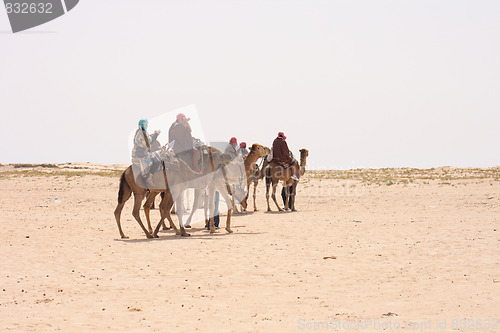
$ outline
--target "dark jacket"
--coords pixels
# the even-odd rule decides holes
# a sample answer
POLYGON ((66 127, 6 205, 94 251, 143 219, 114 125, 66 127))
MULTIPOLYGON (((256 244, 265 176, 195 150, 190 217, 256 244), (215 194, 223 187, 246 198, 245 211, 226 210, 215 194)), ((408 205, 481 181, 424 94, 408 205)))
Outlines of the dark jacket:
POLYGON ((281 137, 277 137, 274 141, 272 146, 273 152, 272 151, 273 157, 273 159, 279 162, 285 163, 288 164, 292 164, 293 160, 290 155, 289 150, 289 149, 285 140, 281 137))

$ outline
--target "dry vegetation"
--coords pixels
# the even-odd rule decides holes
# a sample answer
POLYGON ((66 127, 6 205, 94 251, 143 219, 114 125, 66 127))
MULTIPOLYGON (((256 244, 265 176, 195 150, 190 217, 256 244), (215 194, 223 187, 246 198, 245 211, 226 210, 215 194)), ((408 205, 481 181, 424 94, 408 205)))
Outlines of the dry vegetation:
MULTIPOLYGON (((466 168, 441 167, 428 169, 406 168, 357 169, 343 170, 311 170, 306 173, 309 178, 324 179, 351 180, 358 181, 366 185, 383 185, 406 184, 421 181, 436 180, 442 182, 439 184, 451 184, 450 181, 459 180, 484 179, 489 179, 500 180, 500 167, 482 168, 466 168)), ((52 176, 79 177, 90 175, 108 177, 119 177, 127 165, 115 165, 77 164, 67 163, 65 164, 14 164, 0 165, 0 178, 17 177, 52 176)))
POLYGON ((88 175, 108 177, 119 177, 126 167, 125 165, 113 165, 109 166, 105 165, 87 164, 79 164, 77 165, 70 163, 64 164, 14 164, 0 165, 0 179, 4 178, 17 177, 61 176, 68 177, 80 177, 88 175))
POLYGON ((397 184, 405 184, 412 183, 418 180, 437 180, 445 184, 450 181, 455 180, 486 179, 491 179, 500 180, 500 167, 484 168, 466 168, 440 167, 438 168, 423 169, 409 168, 392 168, 370 169, 334 170, 324 170, 308 171, 309 177, 321 179, 331 179, 356 180, 368 185, 375 184, 379 185, 384 184, 390 185, 397 184))

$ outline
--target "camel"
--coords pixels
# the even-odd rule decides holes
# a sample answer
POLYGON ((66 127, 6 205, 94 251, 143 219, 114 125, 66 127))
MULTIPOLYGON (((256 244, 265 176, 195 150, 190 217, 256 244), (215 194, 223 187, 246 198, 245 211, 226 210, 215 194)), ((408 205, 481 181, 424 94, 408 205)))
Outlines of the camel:
MULTIPOLYGON (((222 152, 217 149, 213 147, 208 147, 208 154, 199 160, 201 163, 200 168, 201 172, 205 175, 209 175, 213 173, 218 169, 231 161, 231 157, 227 154, 223 154, 222 152)), ((198 208, 199 204, 199 199, 201 195, 201 189, 195 189, 193 204, 190 215, 186 221, 185 227, 190 228, 191 226, 191 221, 194 214, 198 208)), ((204 196, 205 201, 203 205, 204 209, 206 225, 209 222, 207 214, 208 206, 208 196, 204 196)), ((228 184, 226 191, 230 192, 230 188, 228 184)))
MULTIPOLYGON (((253 144, 248 154, 243 163, 245 170, 244 176, 246 177, 247 185, 247 195, 244 200, 240 203, 245 210, 247 206, 248 190, 250 185, 252 181, 252 167, 258 159, 269 154, 269 148, 263 146, 259 144, 253 144)), ((220 168, 224 164, 220 163, 212 165, 210 158, 203 160, 207 162, 202 163, 201 169, 204 174, 209 174, 220 168)), ((195 191, 195 194, 192 211, 186 222, 186 226, 189 226, 192 218, 198 206, 199 199, 200 195, 200 191, 195 191)), ((231 188, 230 186, 226 184, 226 191, 232 195, 231 188)), ((209 223, 206 213, 207 205, 205 205, 205 213, 206 223, 209 223)), ((231 199, 232 208, 234 209, 234 198, 231 199)), ((239 180, 235 178, 235 182, 239 182, 239 180)), ((219 154, 220 152, 214 148, 211 149, 216 150, 219 154)), ((214 159, 215 161, 216 154, 214 154, 214 159)))
MULTIPOLYGON (((289 188, 293 185, 291 200, 292 211, 296 211, 295 206, 295 201, 296 189, 298 182, 291 179, 293 172, 293 168, 285 168, 275 161, 270 161, 267 166, 263 167, 266 178, 266 189, 267 211, 271 211, 269 200, 269 195, 270 185, 272 185, 272 189, 273 191, 271 196, 279 211, 284 211, 278 204, 276 198, 276 189, 279 181, 283 181, 283 185, 286 189, 285 196, 286 194, 285 206, 284 210, 288 210, 288 202, 290 195, 289 188)), ((305 173, 306 159, 308 155, 308 149, 300 149, 301 161, 299 167, 299 178, 305 173)))
MULTIPOLYGON (((227 205, 226 231, 230 233, 234 232, 230 229, 230 218, 232 214, 233 204, 229 195, 227 184, 235 184, 240 182, 242 174, 241 162, 235 161, 231 161, 230 163, 223 165, 214 172, 212 179, 208 186, 208 207, 210 212, 209 225, 210 233, 215 233, 214 221, 215 201, 214 203, 215 192, 218 191, 224 199, 227 205)), ((206 208, 207 201, 205 201, 205 206, 206 208)))
MULTIPOLYGON (((133 166, 129 166, 122 174, 120 180, 120 186, 118 196, 118 204, 114 213, 121 238, 128 238, 122 231, 120 219, 121 212, 126 201, 134 194, 134 205, 132 214, 148 238, 152 238, 158 235, 152 235, 152 230, 149 221, 149 211, 151 203, 156 195, 150 195, 144 206, 145 212, 149 226, 149 230, 147 230, 141 220, 139 212, 141 203, 148 193, 142 177, 137 177, 137 182, 134 176, 133 166)), ((153 174, 153 181, 155 185, 161 185, 156 189, 150 189, 150 192, 154 192, 157 194, 161 192, 166 192, 160 204, 160 212, 162 216, 162 220, 167 217, 171 226, 175 229, 177 233, 185 236, 187 234, 182 226, 179 232, 168 213, 173 203, 173 199, 167 179, 167 171, 163 168, 153 174), (168 210, 164 209, 170 204, 168 210)), ((182 160, 176 161, 175 170, 169 170, 170 184, 175 183, 184 183, 190 181, 196 180, 201 174, 195 172, 182 160)), ((199 186, 203 186, 200 182, 199 186)))
MULTIPOLYGON (((176 214, 174 201, 171 192, 160 189, 150 189, 146 196, 146 201, 143 207, 147 222, 149 233, 153 234, 153 237, 157 238, 158 231, 154 232, 151 225, 150 216, 150 210, 154 208, 150 207, 158 194, 162 193, 162 200, 159 205, 161 218, 160 222, 164 230, 174 229, 177 235, 186 236, 190 235, 184 231, 186 230, 179 231, 171 219, 171 214, 176 214), (169 222, 169 227, 166 226, 164 222, 166 217, 169 222), (163 202, 165 207, 161 207, 163 202)), ((224 156, 218 149, 211 147, 207 147, 213 150, 213 157, 215 165, 218 165, 222 163, 227 163, 231 160, 229 156, 224 156)), ((208 154, 202 155, 200 159, 201 161, 208 160, 208 154)), ((184 228, 189 228, 189 225, 185 225, 184 228)), ((201 177, 204 174, 200 174, 201 177)))
MULTIPOLYGON (((256 189, 260 178, 263 178, 261 177, 260 176, 261 171, 259 168, 258 164, 254 164, 253 169, 252 167, 252 172, 253 192, 253 203, 254 211, 258 211, 257 207, 256 206, 256 189)), ((264 156, 263 158, 265 159, 266 157, 264 156)))
MULTIPOLYGON (((254 144, 251 148, 249 153, 245 159, 244 163, 245 167, 246 176, 247 182, 247 197, 241 202, 242 206, 245 211, 248 205, 247 200, 249 195, 249 191, 251 183, 254 182, 255 168, 256 164, 254 163, 260 158, 265 158, 270 152, 269 148, 258 144, 254 144)), ((255 201, 255 188, 253 197, 254 201, 254 210, 256 210, 255 201)))
MULTIPOLYGON (((209 219, 210 233, 215 233, 214 220, 214 198, 216 190, 220 192, 227 205, 227 211, 226 230, 229 234, 233 232, 230 226, 232 211, 231 199, 229 195, 227 185, 239 182, 242 176, 241 165, 238 161, 232 161, 228 163, 226 162, 221 163, 220 167, 214 172, 197 179, 207 186, 200 186, 199 183, 195 184, 191 182, 174 184, 169 181, 169 186, 172 197, 175 202, 177 209, 177 214, 181 231, 184 231, 184 225, 182 220, 184 208, 183 199, 183 192, 188 188, 194 188, 196 193, 201 193, 200 190, 204 188, 208 189, 208 194, 209 205, 205 200, 205 210, 209 207, 211 219, 209 219)), ((160 220, 152 236, 156 237, 162 222, 160 220)), ((162 212, 168 211, 172 205, 163 208, 162 212)), ((195 203, 193 210, 197 209, 197 199, 195 199, 195 203)), ((229 154, 221 154, 224 160, 229 154)))
MULTIPOLYGON (((208 188, 207 184, 213 180, 206 176, 202 182, 203 186, 192 186, 187 183, 185 188, 177 188, 176 192, 180 195, 176 199, 172 198, 172 193, 165 192, 166 196, 161 200, 165 202, 165 207, 161 207, 162 203, 160 203, 160 208, 161 218, 157 228, 153 231, 151 226, 150 217, 150 204, 160 191, 155 190, 151 190, 147 197, 144 207, 144 211, 146 216, 149 232, 153 234, 153 237, 157 237, 160 224, 166 230, 173 228, 176 232, 182 236, 190 236, 185 232, 185 228, 191 228, 190 224, 192 216, 198 207, 199 196, 203 188, 208 188), (181 202, 183 205, 182 210, 177 209, 177 215, 179 220, 179 224, 182 225, 182 221, 185 209, 183 202, 184 199, 181 194, 188 188, 195 188, 195 198, 192 211, 185 225, 183 225, 180 232, 175 226, 171 218, 170 213, 175 214, 174 208, 174 201, 176 208, 181 202), (166 217, 169 221, 171 227, 166 227, 164 221, 166 217)), ((201 163, 202 174, 208 175, 217 168, 230 162, 231 158, 229 154, 225 154, 213 147, 204 147, 207 149, 201 149, 200 163, 201 163)), ((208 217, 207 213, 208 207, 207 201, 205 205, 205 218, 208 224, 208 217)), ((229 185, 226 190, 231 194, 229 185)), ((228 227, 225 229, 229 232, 230 228, 228 227)), ((228 216, 228 222, 230 220, 230 216, 228 216)), ((230 222, 225 223, 230 226, 230 222)), ((205 196, 205 200, 209 199, 205 196)), ((169 178, 169 185, 171 183, 169 178)))
POLYGON ((300 154, 300 167, 299 174, 301 178, 305 173, 306 171, 306 163, 309 152, 307 149, 303 148, 299 150, 300 154))
MULTIPOLYGON (((200 193, 200 189, 205 187, 210 180, 204 179, 199 179, 199 183, 194 186, 192 184, 182 189, 176 188, 177 195, 174 199, 171 190, 168 185, 178 183, 185 183, 182 178, 178 179, 172 179, 171 172, 169 172, 168 183, 165 191, 165 186, 160 186, 160 189, 151 189, 147 192, 142 180, 137 180, 141 183, 138 187, 135 182, 131 168, 126 174, 130 177, 122 178, 120 186, 121 190, 123 182, 123 193, 119 198, 119 203, 115 211, 115 216, 122 239, 127 237, 122 232, 119 220, 122 208, 126 200, 130 197, 131 193, 126 193, 130 187, 129 182, 135 184, 135 188, 134 197, 136 200, 134 207, 134 216, 145 233, 148 238, 153 237, 157 238, 160 225, 163 225, 164 229, 168 229, 163 222, 166 217, 170 224, 170 228, 173 228, 178 235, 185 236, 190 236, 185 230, 185 226, 181 223, 184 209, 177 211, 180 226, 180 230, 176 227, 171 218, 170 211, 175 203, 178 208, 182 201, 182 194, 188 187, 195 188, 195 193, 200 193), (153 232, 150 220, 150 214, 151 205, 158 193, 162 193, 162 200, 159 204, 161 219, 155 230, 153 232), (140 219, 139 212, 139 208, 143 199, 147 194, 147 199, 143 206, 148 226, 148 230, 146 230, 140 219)), ((223 154, 215 148, 209 147, 213 153, 211 162, 207 155, 200 160, 207 163, 201 163, 206 169, 213 162, 215 166, 219 167, 229 162, 230 158, 227 154, 223 154)), ((269 148, 258 145, 254 145, 252 150, 256 154, 268 154, 269 148)), ((153 177, 154 184, 162 184, 161 181, 165 182, 165 175, 159 177, 159 171, 153 177)), ((222 184, 229 189, 221 172, 216 179, 219 186, 222 184)), ((229 211, 226 223, 226 231, 232 232, 230 228, 230 213, 229 211)), ((187 168, 194 173, 188 165, 181 161, 179 162, 183 169, 187 168)), ((199 195, 195 197, 193 207, 197 207, 199 195)), ((194 208, 188 220, 189 223, 196 208, 194 208)), ((258 158, 251 157, 249 161, 256 161, 258 158)), ((226 191, 218 188, 222 194, 226 191)), ((214 232, 213 227, 210 232, 214 232)))

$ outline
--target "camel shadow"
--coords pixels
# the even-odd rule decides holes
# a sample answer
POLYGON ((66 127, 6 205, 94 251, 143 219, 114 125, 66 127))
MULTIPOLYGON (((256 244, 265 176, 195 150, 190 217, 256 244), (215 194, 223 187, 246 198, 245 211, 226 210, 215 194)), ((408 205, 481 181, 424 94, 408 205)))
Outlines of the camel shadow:
POLYGON ((193 239, 208 240, 215 239, 227 236, 229 237, 233 237, 239 235, 253 235, 262 234, 260 233, 250 233, 252 232, 244 233, 245 232, 239 233, 227 233, 225 230, 221 229, 221 230, 215 233, 210 233, 208 230, 203 233, 191 234, 191 235, 187 237, 183 237, 176 235, 172 237, 173 236, 167 236, 154 239, 152 239, 153 241, 157 240, 161 240, 170 241, 174 240, 176 241, 186 239, 193 239))
POLYGON ((263 212, 266 214, 286 214, 293 213, 293 211, 289 210, 285 211, 267 211, 263 212))
POLYGON ((179 235, 171 234, 173 235, 159 235, 159 238, 154 238, 132 239, 121 239, 115 238, 114 241, 120 241, 126 243, 139 243, 157 241, 162 240, 168 240, 168 241, 172 240, 195 239, 204 239, 202 240, 216 239, 223 236, 230 235, 254 235, 263 234, 260 232, 248 232, 228 233, 222 228, 215 232, 216 233, 211 233, 207 230, 203 228, 193 228, 189 230, 201 230, 205 232, 195 234, 191 233, 190 236, 183 237, 179 235))
POLYGON ((259 212, 261 211, 256 211, 250 210, 252 211, 246 211, 245 213, 233 214, 233 216, 245 216, 254 214, 258 212, 259 212))

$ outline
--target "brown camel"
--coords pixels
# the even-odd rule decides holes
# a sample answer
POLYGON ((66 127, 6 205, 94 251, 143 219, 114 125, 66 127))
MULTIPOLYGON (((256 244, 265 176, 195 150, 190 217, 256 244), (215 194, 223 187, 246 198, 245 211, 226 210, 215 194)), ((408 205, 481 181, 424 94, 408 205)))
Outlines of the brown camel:
MULTIPOLYGON (((268 147, 263 146, 259 144, 253 144, 249 152, 244 161, 245 173, 247 184, 247 189, 245 198, 240 202, 242 209, 241 213, 245 213, 248 205, 248 200, 250 184, 253 182, 254 171, 254 167, 255 163, 258 159, 269 155, 270 151, 268 147)), ((227 186, 228 193, 232 196, 231 200, 233 208, 236 213, 240 213, 237 209, 234 202, 234 198, 231 187, 227 186)), ((255 195, 254 197, 254 209, 255 207, 255 195)))
POLYGON ((302 176, 305 174, 306 170, 306 161, 309 153, 307 149, 304 148, 299 150, 300 154, 300 176, 302 176))
MULTIPOLYGON (((250 184, 253 182, 255 187, 254 176, 255 174, 255 169, 256 163, 259 158, 265 158, 270 152, 269 148, 258 144, 254 144, 251 149, 244 162, 247 180, 247 197, 243 200, 242 205, 245 211, 248 205, 247 201, 249 193, 250 184)), ((253 197, 254 201, 254 209, 256 212, 255 199, 255 188, 254 189, 254 193, 253 197)), ((258 171, 258 165, 257 168, 258 171)))
MULTIPOLYGON (((139 214, 141 203, 148 193, 142 177, 138 177, 136 182, 132 168, 130 165, 122 174, 120 180, 120 186, 118 196, 118 204, 114 213, 121 238, 127 238, 123 232, 121 226, 120 218, 121 212, 126 201, 134 194, 134 205, 132 214, 148 238, 152 238, 158 235, 152 235, 152 230, 149 221, 149 211, 151 203, 156 195, 151 195, 148 199, 144 206, 145 213, 148 220, 149 230, 147 230, 142 222, 139 214)), ((173 199, 167 182, 165 169, 162 168, 153 174, 153 183, 158 186, 158 189, 150 190, 151 193, 155 193, 166 192, 160 204, 160 212, 162 216, 162 221, 166 216, 169 221, 171 226, 179 233, 168 213, 173 204, 173 199)), ((194 180, 201 175, 195 172, 183 161, 179 159, 176 171, 169 171, 170 178, 168 181, 170 184, 175 183, 181 183, 194 180)), ((181 226, 180 235, 187 235, 183 226, 181 226)))
MULTIPOLYGON (((263 171, 266 176, 266 190, 267 210, 271 211, 269 200, 269 192, 271 184, 272 186, 272 194, 271 196, 279 211, 284 211, 278 204, 276 198, 276 189, 279 181, 283 181, 283 185, 285 188, 285 193, 286 197, 284 210, 288 210, 288 202, 290 195, 290 186, 294 185, 292 192, 291 201, 292 211, 296 211, 295 206, 295 198, 298 182, 290 178, 294 173, 293 167, 286 168, 275 161, 270 161, 263 171)), ((308 149, 300 149, 301 159, 301 164, 295 163, 299 170, 298 177, 302 176, 305 172, 306 160, 308 153, 308 149)))
MULTIPOLYGON (((257 207, 256 206, 256 190, 260 177, 261 171, 259 168, 258 164, 254 164, 253 169, 252 167, 252 172, 253 192, 253 201, 254 211, 258 211, 257 207)), ((264 155, 264 161, 266 157, 264 155)))

